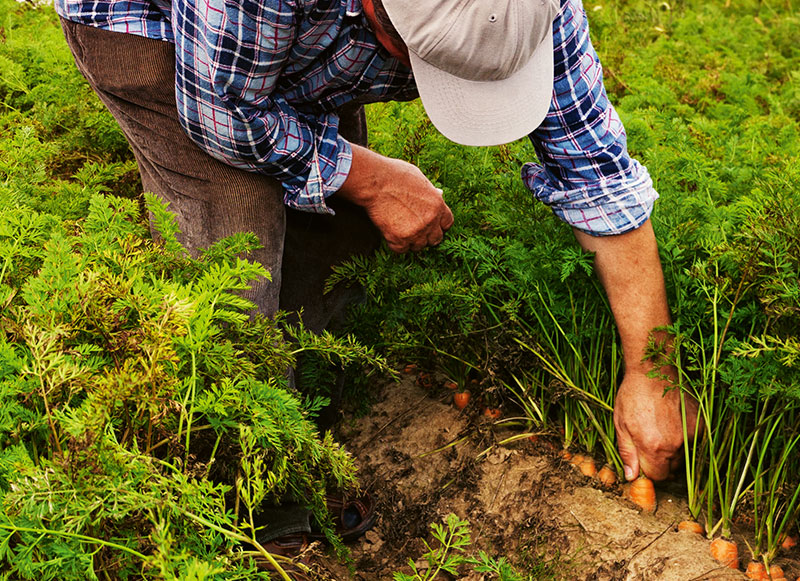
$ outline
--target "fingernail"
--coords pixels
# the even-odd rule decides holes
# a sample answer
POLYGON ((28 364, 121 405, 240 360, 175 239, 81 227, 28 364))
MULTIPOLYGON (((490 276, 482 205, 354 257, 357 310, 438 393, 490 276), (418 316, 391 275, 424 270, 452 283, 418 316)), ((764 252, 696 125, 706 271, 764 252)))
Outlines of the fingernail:
POLYGON ((439 188, 435 188, 437 192, 441 195, 443 195, 443 190, 439 188))
POLYGON ((628 466, 624 466, 624 474, 626 479, 629 480, 633 479, 634 476, 632 468, 628 466))

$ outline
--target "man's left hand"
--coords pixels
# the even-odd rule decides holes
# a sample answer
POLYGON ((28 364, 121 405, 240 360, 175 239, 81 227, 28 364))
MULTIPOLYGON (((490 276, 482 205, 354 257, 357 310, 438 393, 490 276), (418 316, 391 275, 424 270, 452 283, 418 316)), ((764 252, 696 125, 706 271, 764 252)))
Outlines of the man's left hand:
MULTIPOLYGON (((684 434, 679 387, 665 390, 669 385, 668 381, 653 379, 642 373, 635 372, 626 375, 617 393, 614 416, 619 451, 623 461, 626 480, 631 480, 639 476, 640 471, 653 480, 663 480, 671 476, 682 460, 681 448, 684 443, 684 434)), ((698 407, 695 399, 685 395, 688 443, 693 439, 698 416, 698 407)))

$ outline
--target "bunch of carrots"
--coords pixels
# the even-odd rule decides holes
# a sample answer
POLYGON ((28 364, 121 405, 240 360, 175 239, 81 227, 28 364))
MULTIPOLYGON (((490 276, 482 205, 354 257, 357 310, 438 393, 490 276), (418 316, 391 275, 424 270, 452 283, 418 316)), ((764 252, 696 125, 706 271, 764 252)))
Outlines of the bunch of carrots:
MULTIPOLYGON (((560 450, 560 456, 587 477, 598 479, 604 487, 610 487, 617 483, 617 473, 608 463, 598 470, 596 460, 591 455, 573 454, 565 448, 560 450)), ((626 486, 625 497, 645 511, 651 513, 655 511, 657 506, 655 488, 652 480, 643 475, 626 486)), ((764 561, 756 560, 757 552, 753 552, 754 560, 747 565, 746 574, 750 579, 769 581, 787 581, 781 567, 769 564, 774 555, 759 555, 764 561)), ((712 540, 710 547, 711 556, 724 565, 737 569, 741 568, 737 544, 726 538, 725 530, 723 536, 712 540)), ((460 386, 458 382, 448 379, 443 386, 453 391, 453 404, 459 410, 465 409, 470 400, 470 392, 460 386)), ((678 524, 678 530, 703 535, 712 536, 718 527, 713 527, 709 530, 695 520, 687 520, 678 524)), ((431 374, 420 372, 414 364, 403 370, 407 373, 418 373, 417 382, 424 387, 433 387, 431 374)), ((488 418, 495 420, 501 416, 499 410, 484 405, 482 414, 488 418)), ((797 542, 794 537, 784 534, 781 547, 786 550, 792 548, 797 542)), ((529 438, 536 442, 537 436, 533 435, 529 438)), ((570 439, 565 436, 565 443, 570 439)))

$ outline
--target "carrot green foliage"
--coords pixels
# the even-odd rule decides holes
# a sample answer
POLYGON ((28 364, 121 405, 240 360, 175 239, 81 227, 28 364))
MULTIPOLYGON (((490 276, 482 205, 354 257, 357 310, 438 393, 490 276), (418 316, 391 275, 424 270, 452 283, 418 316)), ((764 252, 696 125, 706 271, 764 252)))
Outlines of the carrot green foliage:
POLYGON ((240 295, 254 279, 270 276, 261 266, 243 259, 259 243, 253 234, 242 233, 220 241, 193 258, 181 247, 174 218, 155 196, 141 198, 133 161, 124 138, 75 70, 50 8, 2 0, 0 30, 0 506, 0 576, 4 579, 269 579, 269 573, 256 569, 256 560, 276 560, 257 541, 264 504, 293 501, 308 505, 321 525, 331 532, 324 496, 326 491, 356 486, 353 460, 329 435, 321 436, 312 419, 326 402, 321 396, 303 396, 288 388, 287 370, 301 353, 312 352, 334 363, 386 367, 372 351, 349 338, 313 334, 283 318, 250 317, 254 306, 240 295), (146 223, 145 205, 162 237, 152 241, 146 223))
MULTIPOLYGON (((662 345, 652 344, 652 358, 676 364, 680 374, 674 389, 698 400, 705 426, 693 444, 685 448, 687 489, 692 515, 704 522, 709 534, 730 534, 738 524, 754 519, 757 554, 772 558, 784 533, 796 532, 800 502, 800 220, 800 46, 796 41, 800 18, 791 3, 586 0, 593 41, 604 64, 606 87, 626 126, 630 152, 647 166, 660 194, 652 220, 658 238, 672 312, 676 351, 666 358, 662 345)), ((479 382, 479 396, 519 411, 530 431, 564 433, 565 444, 593 452, 619 469, 612 418, 615 388, 624 372, 621 349, 604 295, 591 272, 591 257, 580 252, 569 229, 533 201, 518 179, 521 163, 536 160, 532 146, 525 141, 489 149, 464 148, 449 143, 436 133, 418 103, 376 105, 369 110, 374 148, 416 163, 441 187, 457 221, 439 248, 408 256, 379 255, 375 260, 355 262, 340 270, 340 279, 362 281, 371 295, 352 328, 400 361, 416 361, 459 382, 479 382)))
POLYGON ((503 557, 495 559, 483 550, 472 556, 469 523, 453 514, 449 514, 445 519, 443 524, 435 523, 431 524, 431 534, 435 542, 432 546, 425 541, 426 551, 418 561, 425 561, 426 567, 421 567, 413 559, 409 559, 408 566, 410 573, 394 572, 394 581, 431 581, 440 578, 440 574, 445 573, 455 576, 471 569, 476 573, 483 573, 499 581, 530 581, 552 578, 553 572, 548 569, 548 565, 544 563, 523 573, 516 569, 503 557))
MULTIPOLYGON (((563 428, 565 444, 591 452, 620 469, 611 414, 623 368, 621 348, 604 294, 571 233, 521 186, 520 166, 536 157, 529 142, 480 149, 455 146, 437 134, 417 103, 373 105, 368 110, 374 149, 415 163, 441 188, 457 219, 440 247, 404 257, 383 253, 343 265, 330 284, 363 284, 369 296, 351 320, 361 344, 246 315, 252 306, 236 293, 265 270, 240 258, 258 241, 245 234, 229 238, 191 259, 183 252, 167 209, 149 200, 164 240, 155 245, 147 234, 136 166, 122 134, 75 69, 50 6, 0 0, 0 504, 0 577, 12 579, 259 579, 252 556, 268 557, 252 543, 261 501, 301 500, 323 520, 323 491, 355 482, 352 461, 331 439, 320 438, 309 419, 324 401, 286 391, 285 370, 302 351, 327 359, 383 364, 364 343, 399 362, 413 360, 449 376, 492 405, 505 404, 526 430, 556 434, 563 428)), ((653 343, 652 358, 675 363, 680 375, 675 389, 698 400, 705 427, 684 453, 689 508, 710 534, 735 532, 739 523, 753 517, 756 554, 769 562, 786 533, 796 533, 800 501, 800 47, 796 40, 800 17, 790 2, 734 1, 586 0, 593 40, 605 67, 605 84, 627 128, 629 149, 650 171, 661 196, 653 216, 673 314, 674 354, 653 343)), ((440 534, 446 540, 462 526, 450 521, 440 534)))

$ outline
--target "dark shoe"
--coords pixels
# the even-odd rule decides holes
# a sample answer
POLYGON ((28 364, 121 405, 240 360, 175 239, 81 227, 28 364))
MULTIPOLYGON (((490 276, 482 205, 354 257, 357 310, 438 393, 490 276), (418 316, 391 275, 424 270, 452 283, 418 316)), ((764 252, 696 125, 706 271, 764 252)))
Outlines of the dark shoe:
MULTIPOLYGON (((293 563, 286 564, 281 564, 282 568, 293 581, 311 581, 315 578, 310 573, 293 563)), ((272 565, 272 564, 264 559, 257 559, 257 565, 259 570, 266 571, 273 573, 272 577, 276 579, 283 579, 272 565)))
MULTIPOLYGON (((312 581, 312 577, 308 571, 311 567, 311 559, 314 551, 309 551, 308 535, 299 533, 270 540, 263 543, 264 549, 271 554, 290 558, 295 561, 286 563, 278 561, 283 570, 295 581, 312 581)), ((279 578, 277 571, 271 563, 262 556, 257 556, 256 561, 259 570, 274 572, 276 578, 279 578)))
POLYGON ((309 546, 309 539, 307 533, 297 533, 295 534, 287 535, 263 542, 262 545, 267 552, 274 555, 278 555, 290 558, 294 558, 302 554, 309 546))
MULTIPOLYGON (((340 536, 345 543, 355 541, 374 526, 377 516, 373 497, 368 492, 363 492, 359 497, 351 498, 333 494, 326 496, 326 503, 333 520, 334 531, 340 536)), ((325 541, 325 535, 318 526, 312 525, 312 532, 307 536, 312 540, 325 541)))

